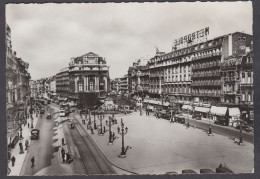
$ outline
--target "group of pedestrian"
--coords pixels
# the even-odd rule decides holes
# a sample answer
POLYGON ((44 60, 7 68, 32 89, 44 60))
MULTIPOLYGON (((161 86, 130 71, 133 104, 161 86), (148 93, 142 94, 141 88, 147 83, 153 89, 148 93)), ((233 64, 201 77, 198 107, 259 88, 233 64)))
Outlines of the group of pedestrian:
POLYGON ((62 146, 61 152, 62 158, 62 162, 65 163, 70 163, 74 160, 72 159, 71 158, 71 157, 68 151, 67 154, 62 146), (65 159, 66 157, 66 161, 65 159))

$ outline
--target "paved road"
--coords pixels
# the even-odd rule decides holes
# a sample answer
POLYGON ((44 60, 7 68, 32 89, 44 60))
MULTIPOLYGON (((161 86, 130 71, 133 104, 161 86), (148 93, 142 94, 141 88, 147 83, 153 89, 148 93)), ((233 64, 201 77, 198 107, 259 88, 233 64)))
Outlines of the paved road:
POLYGON ((85 174, 89 175, 96 174, 116 174, 115 170, 113 168, 102 152, 100 150, 87 133, 75 119, 74 121, 76 124, 76 128, 72 129, 70 129, 70 123, 64 123, 64 132, 69 152, 71 153, 74 160, 75 169, 74 169, 76 174, 85 174))
MULTIPOLYGON (((52 139, 53 137, 53 128, 55 125, 55 123, 53 119, 50 120, 46 119, 47 111, 47 109, 45 113, 42 117, 42 120, 40 117, 37 124, 35 128, 40 130, 40 136, 39 140, 32 140, 30 146, 29 151, 27 154, 21 170, 20 175, 27 175, 31 176, 33 175, 42 169, 50 165, 51 165, 51 160, 55 151, 52 145, 53 141, 52 139), (31 160, 32 156, 35 156, 35 167, 31 168, 31 160)), ((54 111, 53 109, 50 110, 54 111)))
MULTIPOLYGON (((222 126, 214 124, 209 124, 209 122, 207 121, 199 120, 189 120, 189 124, 192 126, 196 126, 198 128, 202 129, 206 131, 208 131, 209 127, 209 125, 211 125, 212 131, 212 133, 215 133, 230 137, 238 139, 240 135, 240 131, 234 128, 232 128, 228 126, 222 126)), ((248 141, 246 142, 254 143, 254 138, 253 133, 248 133, 244 131, 242 133, 243 141, 248 141)), ((187 123, 187 118, 186 121, 187 123)))

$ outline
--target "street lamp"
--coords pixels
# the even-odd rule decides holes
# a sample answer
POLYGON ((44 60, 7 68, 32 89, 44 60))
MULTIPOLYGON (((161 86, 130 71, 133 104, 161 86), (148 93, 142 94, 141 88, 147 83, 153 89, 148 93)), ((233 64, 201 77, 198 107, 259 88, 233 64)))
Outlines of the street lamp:
POLYGON ((170 104, 170 110, 171 114, 170 123, 171 123, 175 122, 173 120, 173 101, 171 99, 170 104))
POLYGON ((209 120, 209 129, 208 134, 211 135, 212 133, 211 125, 211 121, 210 121, 212 117, 211 113, 210 115, 208 111, 207 115, 209 120))
POLYGON ((240 134, 239 139, 240 137, 239 141, 239 145, 243 143, 242 130, 242 120, 240 118, 240 134))
POLYGON ((98 117, 100 121, 100 128, 99 135, 103 135, 106 131, 104 126, 104 130, 103 131, 102 120, 104 119, 104 115, 99 115, 98 117))
POLYGON ((122 118, 121 119, 121 133, 119 129, 118 132, 122 137, 122 142, 121 153, 117 156, 120 158, 124 158, 126 157, 126 153, 128 149, 131 149, 130 145, 129 147, 128 145, 125 149, 124 144, 124 135, 127 134, 128 130, 128 128, 123 126, 125 125, 124 124, 122 118))

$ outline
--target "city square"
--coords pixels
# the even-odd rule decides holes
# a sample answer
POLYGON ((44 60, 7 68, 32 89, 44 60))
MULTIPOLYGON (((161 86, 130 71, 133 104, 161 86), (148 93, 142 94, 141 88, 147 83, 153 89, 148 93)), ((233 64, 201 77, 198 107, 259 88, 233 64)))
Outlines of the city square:
POLYGON ((215 174, 237 174, 254 173, 254 94, 253 83, 254 79, 253 60, 252 10, 251 2, 216 3, 206 2, 196 2, 192 3, 167 3, 119 4, 107 3, 103 5, 98 3, 88 4, 7 4, 6 33, 6 109, 7 131, 7 176, 116 175, 140 175, 215 174), (199 9, 197 25, 188 25, 183 22, 193 16, 189 9, 199 9), (223 11, 223 15, 218 13, 224 7, 230 7, 233 11, 223 11), (234 23, 227 28, 223 27, 240 19, 241 27, 234 23), (210 16, 208 20, 200 20, 213 13, 216 18, 210 16), (167 23, 174 21, 177 25, 167 23), (227 21, 222 21, 224 16, 227 21))

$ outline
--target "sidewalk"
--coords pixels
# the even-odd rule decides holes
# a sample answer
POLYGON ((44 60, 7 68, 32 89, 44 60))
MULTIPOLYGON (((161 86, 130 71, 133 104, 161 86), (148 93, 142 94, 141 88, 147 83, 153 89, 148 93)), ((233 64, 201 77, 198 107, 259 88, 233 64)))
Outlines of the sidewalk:
MULTIPOLYGON (((8 161, 8 167, 11 171, 9 175, 10 176, 19 176, 24 160, 27 153, 30 149, 30 145, 31 141, 30 136, 31 138, 31 118, 29 118, 28 120, 27 118, 27 123, 24 127, 24 125, 22 125, 22 136, 24 137, 23 140, 18 141, 18 142, 12 150, 11 148, 11 157, 13 156, 16 158, 14 167, 12 166, 12 162, 10 161, 8 161), (20 141, 21 141, 23 145, 24 153, 22 154, 20 154, 20 149, 19 145, 20 141), (26 138, 29 142, 29 145, 28 150, 25 150, 25 144, 26 138), (30 126, 28 127, 28 122, 30 126)), ((36 117, 36 114, 33 114, 33 128, 34 126, 34 129, 37 124, 39 117, 40 116, 36 117)))

